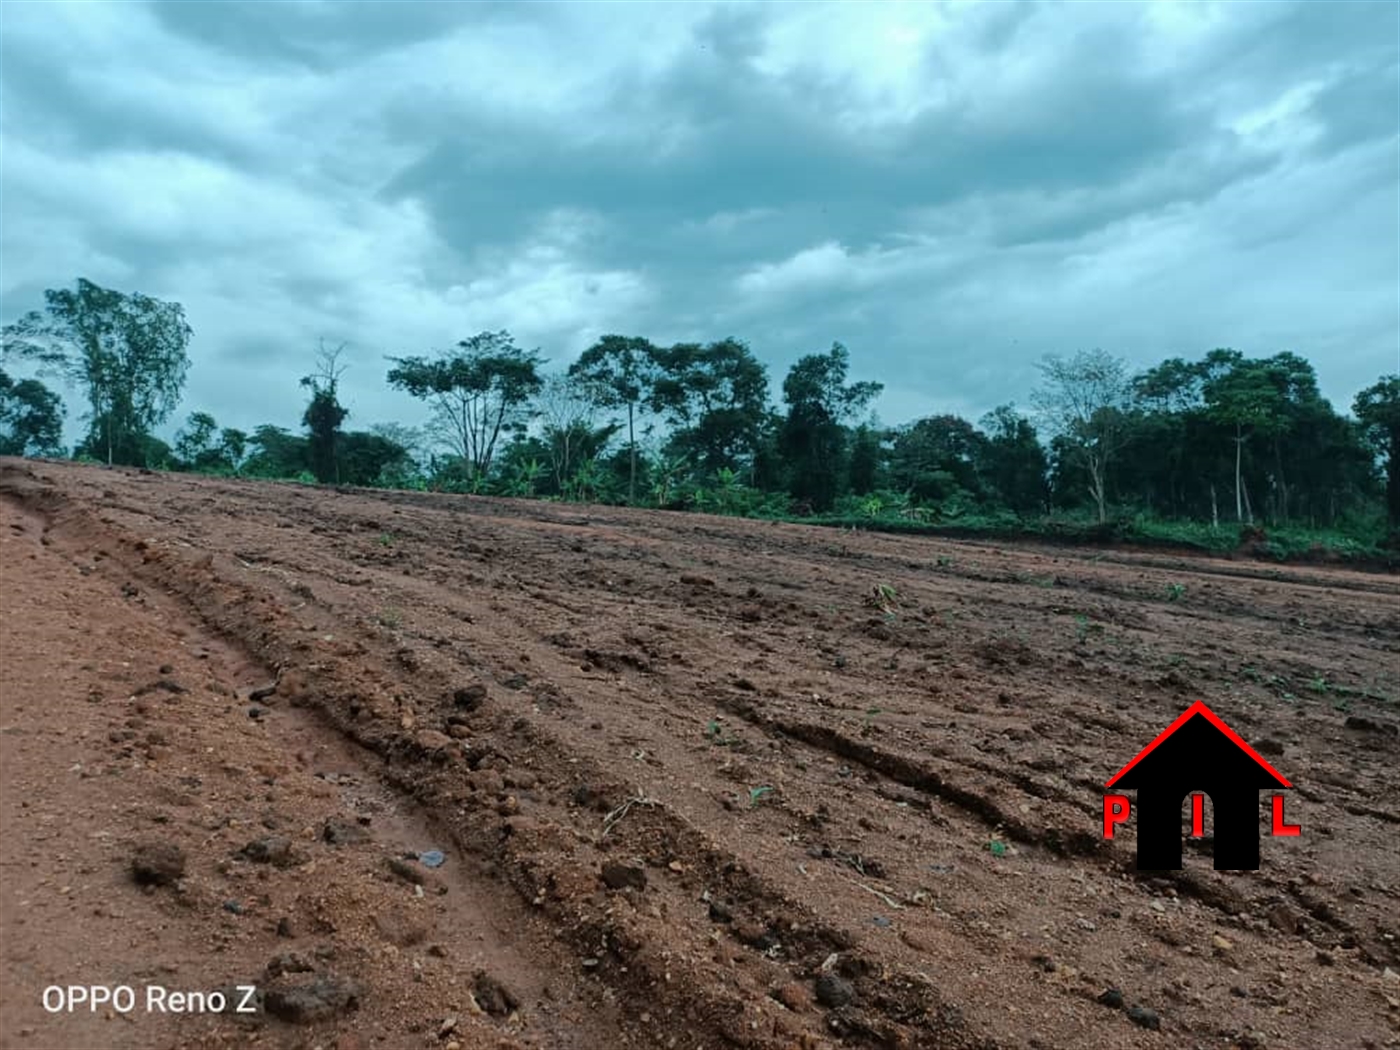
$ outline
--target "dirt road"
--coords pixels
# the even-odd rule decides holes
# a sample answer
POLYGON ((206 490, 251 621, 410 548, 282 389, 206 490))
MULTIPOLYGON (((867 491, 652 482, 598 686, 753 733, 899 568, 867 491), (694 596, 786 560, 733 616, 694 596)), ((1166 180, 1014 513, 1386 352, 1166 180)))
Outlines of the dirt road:
POLYGON ((4 958, 0 1037, 3 1046, 168 1046, 1164 1047, 1400 1045, 1400 579, 1348 571, 1115 552, 1067 551, 877 536, 708 517, 444 496, 315 489, 0 460, 0 661, 4 958), (1295 783, 1287 815, 1304 826, 1300 839, 1264 839, 1260 872, 1216 872, 1198 841, 1181 872, 1136 873, 1131 823, 1109 844, 1099 834, 1102 783, 1196 699, 1203 699, 1295 783), (146 1013, 151 989, 257 989, 251 1015, 146 1013), (43 990, 68 985, 130 985, 137 1009, 47 1013, 43 990))

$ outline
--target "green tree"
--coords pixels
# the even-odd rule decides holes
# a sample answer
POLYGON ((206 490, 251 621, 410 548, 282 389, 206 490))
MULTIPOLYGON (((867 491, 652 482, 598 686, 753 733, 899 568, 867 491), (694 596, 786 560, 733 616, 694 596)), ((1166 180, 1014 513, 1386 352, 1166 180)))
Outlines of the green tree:
POLYGON ((895 430, 890 456, 889 471, 891 486, 920 500, 934 502, 947 500, 963 492, 976 499, 983 495, 977 467, 984 457, 983 448, 987 439, 967 421, 955 415, 946 414, 924 418, 895 430))
POLYGON ((349 412, 338 400, 338 383, 346 368, 339 360, 344 348, 344 344, 328 350, 323 341, 316 359, 317 371, 301 379, 301 386, 311 389, 312 397, 303 415, 302 423, 308 432, 311 471, 320 483, 339 481, 339 449, 342 425, 349 412))
POLYGON ((979 473, 1005 505, 1021 516, 1045 510, 1047 492, 1048 460, 1032 423, 1016 411, 1012 404, 999 406, 980 420, 980 427, 986 439, 974 449, 979 458, 979 473))
POLYGON ((103 452, 108 463, 145 464, 153 447, 145 438, 174 411, 189 368, 187 349, 191 334, 182 307, 140 294, 116 292, 80 277, 74 290, 46 290, 44 311, 33 311, 4 329, 5 349, 58 370, 84 390, 90 405, 90 430, 84 445, 89 453, 103 452))
POLYGON ((502 436, 523 432, 531 415, 530 404, 543 382, 538 370, 544 362, 538 351, 525 351, 516 346, 508 332, 484 332, 458 343, 455 351, 431 359, 422 357, 390 358, 396 365, 387 375, 389 384, 431 404, 434 413, 433 428, 476 477, 484 479, 490 472, 502 436))
POLYGON ((257 427, 248 441, 249 455, 243 466, 243 472, 248 476, 268 478, 294 478, 304 473, 310 474, 310 446, 307 438, 292 434, 285 429, 271 424, 264 424, 257 427))
POLYGON ((220 433, 219 452, 224 462, 232 473, 237 474, 241 471, 248 443, 248 435, 240 429, 234 428, 223 428, 220 433))
POLYGON ((782 394, 789 409, 780 434, 780 445, 789 469, 789 488, 794 498, 810 503, 814 511, 827 511, 833 506, 845 471, 846 435, 845 422, 867 407, 883 388, 882 383, 866 382, 845 385, 850 361, 847 349, 838 342, 825 354, 806 355, 795 363, 784 381, 782 394))
POLYGON ((0 455, 61 455, 63 407, 61 399, 38 379, 14 380, 0 368, 0 455))
POLYGON ((173 449, 179 469, 200 470, 215 469, 224 465, 224 459, 215 441, 219 426, 213 416, 206 412, 195 412, 188 417, 185 427, 177 432, 173 449))
POLYGON ((1110 469, 1125 440, 1124 411, 1128 405, 1130 389, 1123 360, 1097 349, 1078 353, 1068 359, 1056 354, 1047 355, 1039 365, 1044 384, 1033 394, 1033 401, 1052 436, 1062 439, 1059 447, 1084 470, 1088 489, 1100 523, 1107 521, 1107 501, 1110 469))
POLYGON ((1358 393, 1353 401, 1353 412, 1360 421, 1367 441, 1384 461, 1386 473, 1386 511, 1391 530, 1400 530, 1400 375, 1385 375, 1376 383, 1358 393))
POLYGON ((627 413, 628 487, 628 502, 635 502, 638 470, 638 450, 635 430, 636 416, 652 399, 656 382, 660 374, 657 348, 644 338, 607 335, 586 350, 569 368, 569 374, 583 381, 599 407, 625 408, 627 413))
POLYGON ((871 422, 858 426, 851 436, 851 445, 849 461, 849 480, 851 492, 856 495, 868 495, 878 487, 883 450, 881 429, 871 422))
POLYGON ((360 486, 382 486, 409 473, 412 465, 406 448, 387 437, 371 432, 352 431, 340 435, 336 449, 336 475, 339 483, 360 486))
POLYGON ((651 408, 664 414, 673 431, 668 442, 669 455, 688 459, 694 478, 704 481, 724 469, 752 471, 754 455, 760 444, 767 408, 768 383, 766 370, 746 345, 733 337, 708 344, 684 343, 656 351, 660 374, 653 386, 651 408))

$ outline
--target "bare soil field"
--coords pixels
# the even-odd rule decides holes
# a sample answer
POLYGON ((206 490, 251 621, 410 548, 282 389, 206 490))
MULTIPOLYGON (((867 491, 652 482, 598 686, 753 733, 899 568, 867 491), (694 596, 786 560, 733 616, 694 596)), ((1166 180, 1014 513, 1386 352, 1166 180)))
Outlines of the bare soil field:
POLYGON ((714 517, 450 496, 326 489, 0 460, 0 1046, 9 1047, 1206 1047, 1400 1047, 1400 578, 1337 568, 874 535, 714 517), (1263 838, 1260 871, 1212 871, 1209 840, 1191 840, 1182 872, 1137 872, 1132 821, 1109 843, 1100 834, 1103 783, 1196 699, 1204 701, 1294 783, 1287 805, 1301 838, 1263 838), (247 1014, 147 1010, 149 990, 227 991, 254 987, 247 1014), (129 985, 137 1007, 47 1012, 46 987, 129 985))

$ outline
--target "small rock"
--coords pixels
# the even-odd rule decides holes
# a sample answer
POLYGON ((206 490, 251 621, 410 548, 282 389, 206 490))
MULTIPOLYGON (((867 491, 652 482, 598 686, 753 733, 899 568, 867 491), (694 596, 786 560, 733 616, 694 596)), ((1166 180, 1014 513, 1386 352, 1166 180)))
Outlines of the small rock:
POLYGON ((1160 1018, 1157 1012, 1149 1008, 1134 1005, 1127 1013, 1130 1020, 1140 1026, 1153 1031, 1158 1030, 1160 1026, 1160 1018))
POLYGON ((1124 1002, 1124 996, 1120 989, 1114 988, 1109 988, 1103 992, 1097 997, 1096 1001, 1101 1004, 1114 1009, 1122 1009, 1124 1002))
POLYGON ((222 907, 225 911, 235 915, 241 915, 245 911, 243 906, 238 900, 227 900, 223 902, 222 907))
POLYGON ((498 1016, 506 1016, 518 1009, 520 1003, 516 996, 499 981, 484 971, 476 971, 472 991, 477 1002, 486 1013, 498 1016))
POLYGON ((275 1017, 292 1024, 309 1024, 331 1019, 338 1015, 357 1009, 363 993, 358 982, 330 974, 321 974, 309 982, 266 988, 265 1009, 275 1017))
POLYGON ((437 1032, 437 1037, 439 1040, 446 1039, 456 1029, 458 1022, 458 1018, 454 1016, 448 1016, 440 1025, 437 1032))
POLYGON ((314 964, 298 953, 292 952, 283 952, 273 957, 265 967, 265 975, 268 980, 272 980, 284 974, 310 972, 314 971, 314 964))
POLYGON ((155 886, 172 884, 184 876, 186 868, 186 860, 183 850, 174 844, 164 843, 146 843, 137 847, 133 854, 131 864, 133 877, 138 884, 155 886))
POLYGON ((397 876, 414 885, 422 885, 424 881, 424 873, 410 862, 399 857, 391 857, 386 861, 390 871, 397 876))
POLYGON ((1296 935, 1299 931, 1301 923, 1301 916, 1286 904, 1279 904, 1268 911, 1268 920, 1275 928, 1289 935, 1296 935))
POLYGON ((1234 944, 1226 938, 1218 934, 1212 935, 1212 944, 1214 948, 1222 952, 1231 950, 1234 944))
POLYGON ((453 697, 454 706, 461 710, 472 711, 476 710, 487 697, 487 690, 484 685, 477 683, 455 690, 453 697))
POLYGON ((247 714, 250 719, 259 720, 266 713, 266 709, 256 706, 250 706, 247 711, 247 714))
POLYGON ((1391 735, 1400 735, 1400 727, 1392 723, 1380 722, 1363 716, 1351 715, 1346 718, 1344 724, 1345 728, 1357 731, 1391 735))
POLYGON ((709 905, 709 910, 708 912, 710 920, 719 923, 731 923, 733 920, 733 914, 730 908, 725 904, 717 900, 712 900, 709 905))
POLYGON ((1229 991, 1231 995, 1237 998, 1248 998, 1248 990, 1242 986, 1237 985, 1231 987, 1229 991))
POLYGON ((429 868, 437 868, 443 865, 446 858, 444 852, 434 849, 421 852, 418 857, 420 863, 429 868))
POLYGON ((359 824, 337 819, 328 819, 322 827, 322 839, 327 843, 334 846, 360 843, 366 841, 370 837, 368 832, 359 824))
POLYGON ((1335 964, 1335 959, 1333 955, 1325 951, 1320 950, 1316 952, 1315 959, 1318 964, 1326 966, 1331 966, 1335 964))
POLYGON ((647 879, 644 869, 634 866, 619 864, 608 864, 603 866, 601 873, 602 880, 609 888, 617 890, 630 887, 640 890, 646 889, 647 879))
POLYGON ((443 733, 436 730, 423 730, 417 734, 416 741, 419 747, 424 751, 435 755, 441 753, 452 744, 452 738, 443 733))
POLYGON ((851 982, 833 973, 824 973, 815 981, 815 990, 817 1001, 826 1006, 834 1009, 846 1006, 854 1002, 857 993, 851 982))
POLYGON ((288 867, 296 863, 290 839, 282 836, 270 836, 252 841, 245 845, 240 852, 243 857, 256 863, 265 863, 280 867, 288 867))
POLYGON ((278 920, 276 931, 277 936, 284 938, 295 938, 295 930, 290 918, 283 917, 278 920))
POLYGON ((471 734, 471 730, 468 726, 457 723, 447 726, 447 733, 452 739, 461 740, 469 738, 471 734))

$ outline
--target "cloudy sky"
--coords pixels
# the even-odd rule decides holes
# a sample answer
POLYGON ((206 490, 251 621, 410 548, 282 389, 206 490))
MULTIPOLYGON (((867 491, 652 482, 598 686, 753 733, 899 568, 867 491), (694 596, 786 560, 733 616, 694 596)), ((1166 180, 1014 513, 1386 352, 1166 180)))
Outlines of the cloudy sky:
POLYGON ((225 425, 298 424, 305 375, 319 339, 349 343, 343 392, 355 426, 422 419, 421 406, 384 388, 385 355, 428 352, 483 330, 506 328, 563 367, 602 332, 645 335, 660 343, 739 336, 768 364, 775 388, 796 357, 845 342, 857 377, 886 382, 878 412, 887 423, 948 410, 974 417, 1006 399, 1026 403, 1040 355, 1102 346, 1138 365, 1227 345, 1257 356, 1291 349, 1315 361, 1325 393, 1345 408, 1356 390, 1400 364, 1400 6, 1391 2, 848 4, 600 4, 303 2, 29 3, 1 3, 0 312, 9 321, 76 277, 183 302, 195 333, 184 412, 207 408, 225 425))

